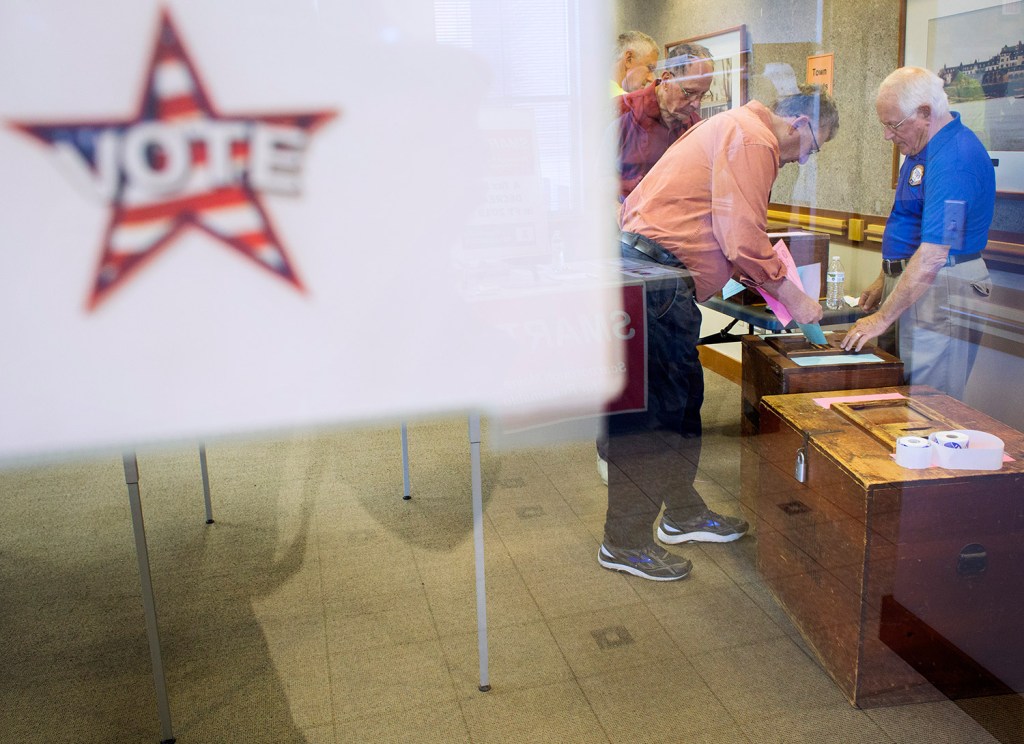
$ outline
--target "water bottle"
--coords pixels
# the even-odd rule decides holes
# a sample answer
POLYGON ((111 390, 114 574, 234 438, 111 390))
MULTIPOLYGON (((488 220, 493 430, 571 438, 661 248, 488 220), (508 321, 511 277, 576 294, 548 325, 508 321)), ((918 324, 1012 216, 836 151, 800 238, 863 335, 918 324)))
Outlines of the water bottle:
POLYGON ((839 309, 843 306, 844 302, 845 288, 845 275, 844 268, 840 260, 839 256, 832 256, 828 268, 826 278, 826 308, 834 310, 839 309))
POLYGON ((566 268, 565 245, 560 232, 557 230, 552 233, 550 240, 550 246, 551 250, 554 254, 555 266, 560 272, 566 268))

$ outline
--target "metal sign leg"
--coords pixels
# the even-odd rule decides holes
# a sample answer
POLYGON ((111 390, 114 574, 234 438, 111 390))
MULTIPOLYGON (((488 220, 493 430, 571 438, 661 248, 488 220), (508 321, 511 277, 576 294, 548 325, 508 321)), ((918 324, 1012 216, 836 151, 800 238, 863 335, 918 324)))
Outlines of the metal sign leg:
POLYGON ((214 523, 212 512, 212 505, 208 471, 205 444, 199 443, 199 453, 206 514, 206 523, 210 524, 214 523))
POLYGON ((471 465, 473 524, 475 555, 475 561, 479 659, 480 669, 480 691, 486 692, 491 689, 489 682, 485 575, 482 504, 481 456, 480 448, 481 436, 480 418, 478 414, 471 414, 469 418, 469 432, 471 465))
POLYGON ((408 438, 407 424, 404 421, 401 425, 401 436, 402 454, 403 468, 404 500, 409 500, 411 497, 411 489, 409 467, 408 438))
POLYGON ((125 478, 128 491, 141 585, 141 590, 159 715, 161 723, 161 744, 173 744, 175 740, 172 730, 170 710, 162 661, 158 628, 141 503, 137 459, 134 451, 123 455, 125 478))

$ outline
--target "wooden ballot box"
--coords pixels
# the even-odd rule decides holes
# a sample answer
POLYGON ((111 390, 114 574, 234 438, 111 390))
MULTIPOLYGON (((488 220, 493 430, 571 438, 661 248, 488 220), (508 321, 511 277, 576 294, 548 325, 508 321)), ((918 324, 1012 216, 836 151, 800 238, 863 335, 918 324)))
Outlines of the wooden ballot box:
POLYGON ((742 497, 756 514, 757 564, 768 586, 830 675, 855 706, 868 707, 1024 690, 1024 435, 951 398, 919 386, 830 393, 826 395, 893 395, 893 399, 833 405, 828 410, 814 401, 821 393, 767 396, 761 402, 761 433, 744 441, 744 475, 757 484, 742 497), (909 469, 896 464, 892 456, 894 437, 902 430, 921 435, 950 428, 980 430, 1000 437, 1010 458, 999 470, 909 469), (802 452, 804 473, 796 472, 796 461, 802 452))
POLYGON ((900 359, 875 347, 869 346, 857 354, 851 354, 838 347, 841 334, 828 334, 829 348, 824 350, 812 347, 802 332, 769 336, 748 335, 741 338, 742 380, 742 409, 741 430, 746 436, 758 432, 758 406, 763 396, 768 395, 890 386, 903 384, 903 364, 900 359), (803 364, 819 358, 822 363, 803 364), (876 356, 874 361, 863 361, 876 356))
MULTIPOLYGON (((821 293, 825 291, 826 283, 825 279, 829 257, 830 235, 798 229, 782 229, 777 231, 770 231, 766 234, 773 245, 780 239, 786 244, 794 260, 795 265, 799 267, 815 264, 820 266, 820 283, 821 293)), ((764 304, 765 300, 756 290, 746 289, 729 298, 729 300, 743 305, 764 304)))

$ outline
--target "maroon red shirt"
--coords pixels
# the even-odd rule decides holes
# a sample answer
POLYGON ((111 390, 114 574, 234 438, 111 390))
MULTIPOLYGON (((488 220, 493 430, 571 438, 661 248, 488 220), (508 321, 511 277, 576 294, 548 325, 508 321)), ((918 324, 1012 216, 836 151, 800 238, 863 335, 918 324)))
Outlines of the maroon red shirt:
POLYGON ((619 97, 619 104, 622 114, 619 119, 619 154, 620 196, 624 198, 629 195, 639 182, 667 150, 690 126, 701 120, 698 113, 694 111, 689 120, 669 127, 663 123, 656 93, 656 85, 649 85, 619 97))

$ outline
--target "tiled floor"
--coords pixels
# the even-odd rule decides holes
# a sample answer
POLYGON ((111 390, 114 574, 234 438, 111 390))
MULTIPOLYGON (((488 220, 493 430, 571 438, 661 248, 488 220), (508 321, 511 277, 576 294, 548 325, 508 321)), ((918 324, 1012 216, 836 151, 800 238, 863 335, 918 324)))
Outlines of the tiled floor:
MULTIPOLYGON (((694 573, 681 583, 652 583, 600 569, 595 560, 604 520, 605 490, 596 474, 593 443, 575 443, 508 453, 484 452, 485 526, 491 693, 479 692, 468 452, 464 418, 411 425, 410 438, 414 499, 403 502, 399 437, 395 427, 207 445, 216 523, 204 525, 198 461, 194 448, 139 452, 141 485, 175 732, 180 743, 265 742, 843 742, 993 742, 985 728, 952 702, 863 711, 853 708, 811 655, 758 576, 754 563, 756 533, 735 544, 673 547, 694 561, 694 573)), ((0 742, 156 742, 159 732, 121 462, 114 459, 0 471, 0 742)), ((707 429, 698 488, 714 508, 731 514, 739 511, 739 387, 708 373, 707 429)))

